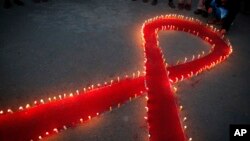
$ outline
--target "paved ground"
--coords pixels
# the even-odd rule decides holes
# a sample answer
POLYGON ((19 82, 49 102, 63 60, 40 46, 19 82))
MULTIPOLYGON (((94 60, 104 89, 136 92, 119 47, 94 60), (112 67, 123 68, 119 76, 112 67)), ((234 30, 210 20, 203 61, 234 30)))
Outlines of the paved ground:
MULTIPOLYGON (((29 1, 25 1, 25 7, 14 7, 8 11, 0 7, 0 110, 18 106, 37 99, 74 91, 94 83, 103 82, 120 75, 130 74, 135 71, 143 69, 143 51, 140 39, 140 29, 144 20, 161 14, 178 13, 195 17, 192 12, 172 10, 166 6, 167 0, 162 1, 155 7, 140 1, 133 2, 129 0, 107 0, 103 1, 95 0, 54 0, 47 3, 39 4, 34 4, 29 1)), ((228 60, 212 70, 190 80, 177 84, 179 102, 183 105, 185 110, 182 114, 188 117, 187 123, 188 127, 187 134, 197 141, 229 141, 229 124, 250 123, 250 118, 249 57, 250 51, 249 46, 250 20, 249 16, 240 14, 234 24, 228 36, 234 47, 234 53, 228 60)), ((86 141, 147 141, 147 131, 146 124, 143 119, 145 102, 144 98, 139 98, 116 110, 90 122, 52 137, 47 140, 86 141)), ((167 32, 160 35, 160 43, 169 62, 172 63, 187 56, 191 56, 203 50, 208 50, 209 46, 202 41, 185 33, 167 32)))

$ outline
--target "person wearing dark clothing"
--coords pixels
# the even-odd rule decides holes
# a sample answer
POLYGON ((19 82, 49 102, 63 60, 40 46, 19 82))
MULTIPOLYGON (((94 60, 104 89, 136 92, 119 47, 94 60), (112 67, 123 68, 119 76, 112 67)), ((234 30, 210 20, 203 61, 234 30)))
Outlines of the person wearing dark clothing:
POLYGON ((209 13, 215 16, 216 19, 211 22, 213 24, 217 23, 221 23, 222 24, 221 33, 224 34, 229 30, 233 22, 236 17, 236 16, 240 10, 241 2, 241 0, 206 0, 205 5, 208 12, 209 13))
POLYGON ((231 2, 228 2, 228 13, 226 17, 225 17, 223 21, 222 28, 223 29, 226 31, 228 31, 230 28, 232 24, 240 10, 240 6, 241 0, 228 0, 231 2))
POLYGON ((209 14, 212 14, 217 20, 221 20, 225 18, 228 12, 228 4, 229 0, 207 0, 206 2, 205 0, 205 5, 209 14))
MULTIPOLYGON (((11 0, 4 0, 4 8, 8 9, 8 8, 12 7, 12 5, 11 0)), ((13 0, 14 3, 19 6, 23 6, 24 4, 22 1, 18 0, 13 0)))

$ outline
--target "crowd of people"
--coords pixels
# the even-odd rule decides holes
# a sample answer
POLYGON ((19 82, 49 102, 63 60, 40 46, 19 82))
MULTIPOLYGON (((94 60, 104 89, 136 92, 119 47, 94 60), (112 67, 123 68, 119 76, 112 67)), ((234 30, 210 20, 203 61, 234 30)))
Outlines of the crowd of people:
POLYGON ((207 23, 212 24, 221 25, 221 34, 225 34, 230 28, 233 22, 240 10, 241 6, 241 1, 243 0, 199 0, 197 8, 194 12, 195 14, 200 15, 201 15, 206 18, 210 15, 213 18, 207 21, 209 22, 207 23))
MULTIPOLYGON (((241 1, 245 1, 244 2, 249 4, 249 0, 199 0, 198 5, 197 3, 197 8, 194 12, 194 14, 199 15, 200 15, 205 18, 211 17, 208 21, 209 24, 212 24, 221 25, 221 34, 225 34, 230 28, 236 16, 240 10, 241 5, 241 1)), ((178 9, 182 10, 185 9, 189 11, 192 7, 192 0, 178 0, 178 9)), ((4 8, 8 9, 12 7, 13 3, 19 6, 23 6, 25 4, 20 0, 4 0, 4 8)), ((176 7, 173 0, 168 0, 168 6, 173 9, 176 8, 176 7)), ((32 0, 35 3, 46 2, 49 0, 32 0)), ((155 6, 158 2, 158 0, 152 0, 151 4, 155 6)), ((150 0, 141 0, 146 3, 150 0)), ((135 1, 137 0, 132 0, 135 1)))
MULTIPOLYGON (((240 11, 241 3, 242 0, 199 0, 198 5, 197 3, 197 8, 194 12, 194 14, 199 15, 200 15, 205 18, 208 18, 209 16, 208 23, 211 24, 221 25, 221 27, 220 34, 225 34, 230 28, 239 11, 240 11)), ((183 10, 181 9, 191 10, 192 6, 192 0, 178 0, 178 9, 183 10)), ((176 7, 173 1, 174 0, 169 0, 168 3, 169 7, 174 9, 176 7)), ((154 5, 156 5, 158 1, 157 0, 153 0, 151 4, 154 5)), ((143 0, 143 2, 148 2, 148 0, 143 0)), ((244 1, 248 1, 250 0, 246 0, 244 1)), ((137 0, 132 0, 135 1, 137 0)))

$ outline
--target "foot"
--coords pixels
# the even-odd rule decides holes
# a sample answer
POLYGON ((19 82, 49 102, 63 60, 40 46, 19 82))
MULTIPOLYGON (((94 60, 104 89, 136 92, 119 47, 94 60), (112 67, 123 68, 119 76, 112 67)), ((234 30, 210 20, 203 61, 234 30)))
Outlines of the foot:
POLYGON ((153 0, 151 4, 154 5, 156 5, 158 3, 157 0, 153 0))
POLYGON ((48 0, 41 0, 44 2, 48 2, 48 0))
POLYGON ((3 7, 7 9, 11 8, 12 6, 12 4, 10 0, 5 0, 4 2, 4 6, 3 7))
POLYGON ((191 4, 185 4, 185 9, 189 11, 191 10, 191 4))
POLYGON ((185 9, 184 8, 184 4, 183 3, 179 3, 178 5, 178 9, 181 10, 185 9))
POLYGON ((170 8, 174 9, 175 8, 176 8, 173 2, 169 2, 168 4, 170 8))
POLYGON ((147 0, 143 0, 144 3, 147 3, 149 1, 147 0))
POLYGON ((199 9, 196 9, 194 12, 194 14, 199 15, 203 13, 203 10, 199 9))
POLYGON ((14 3, 19 6, 23 6, 24 4, 22 1, 18 0, 14 0, 14 3))

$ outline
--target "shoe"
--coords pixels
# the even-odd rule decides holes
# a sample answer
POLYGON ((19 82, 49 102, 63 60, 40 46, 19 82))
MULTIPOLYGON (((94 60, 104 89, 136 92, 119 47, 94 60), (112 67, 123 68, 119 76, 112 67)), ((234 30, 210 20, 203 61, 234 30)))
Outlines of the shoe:
POLYGON ((24 4, 22 1, 18 0, 14 0, 14 3, 19 6, 23 6, 24 4))
POLYGON ((7 9, 11 8, 12 6, 12 4, 10 0, 5 0, 4 2, 4 6, 3 7, 7 9))
POLYGON ((178 9, 181 10, 185 9, 184 8, 184 4, 183 3, 179 3, 178 5, 178 9))
POLYGON ((191 10, 191 4, 185 4, 185 9, 189 11, 191 10))
POLYGON ((157 0, 153 0, 151 4, 154 5, 155 5, 159 2, 157 0))
POLYGON ((143 0, 144 3, 147 3, 149 1, 147 0, 143 0))
POLYGON ((199 15, 203 13, 203 10, 199 9, 196 9, 194 12, 194 14, 199 15))
POLYGON ((175 9, 176 8, 173 2, 169 2, 168 4, 170 8, 175 9))
POLYGON ((44 2, 48 2, 48 0, 41 0, 44 2))

